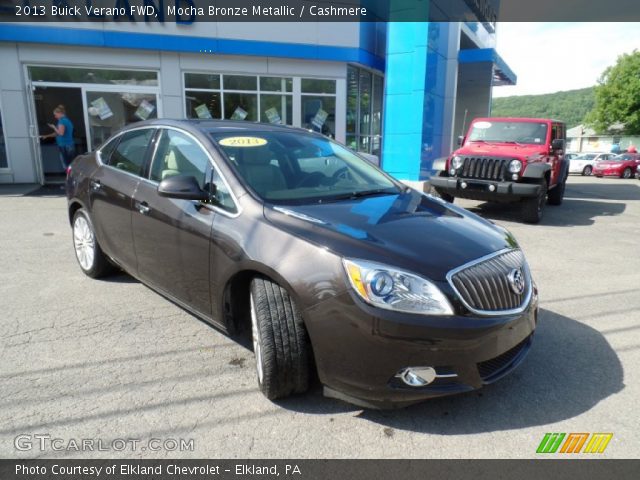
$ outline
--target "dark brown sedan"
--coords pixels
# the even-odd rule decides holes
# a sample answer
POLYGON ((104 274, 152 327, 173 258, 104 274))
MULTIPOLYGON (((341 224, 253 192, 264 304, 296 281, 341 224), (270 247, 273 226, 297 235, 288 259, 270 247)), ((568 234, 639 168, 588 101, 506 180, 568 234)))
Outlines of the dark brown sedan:
POLYGON ((251 328, 260 388, 270 400, 305 391, 315 370, 328 395, 366 406, 387 407, 412 403, 422 399, 472 390, 501 378, 521 362, 529 349, 537 317, 537 291, 523 254, 509 232, 458 207, 410 189, 344 147, 320 135, 303 130, 244 122, 155 120, 132 125, 109 139, 97 152, 76 157, 68 173, 67 191, 75 252, 82 271, 92 277, 103 277, 118 267, 201 318, 230 334, 251 328))

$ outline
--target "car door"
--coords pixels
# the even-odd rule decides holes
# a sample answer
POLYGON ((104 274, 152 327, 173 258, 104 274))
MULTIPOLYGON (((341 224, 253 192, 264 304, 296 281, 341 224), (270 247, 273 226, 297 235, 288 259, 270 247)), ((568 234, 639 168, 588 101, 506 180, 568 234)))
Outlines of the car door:
POLYGON ((155 131, 153 128, 144 128, 125 132, 111 141, 98 151, 100 165, 90 180, 89 203, 97 238, 104 251, 111 257, 132 273, 136 272, 136 264, 131 227, 131 217, 133 196, 141 177, 149 150, 149 145, 155 131))
POLYGON ((187 132, 167 128, 160 131, 148 176, 141 181, 135 194, 132 219, 133 235, 139 275, 141 279, 204 315, 211 316, 210 279, 210 246, 211 232, 215 211, 198 201, 161 197, 157 191, 159 183, 164 179, 174 175, 193 175, 203 189, 209 188, 206 180, 211 174, 211 160, 203 146, 187 132))

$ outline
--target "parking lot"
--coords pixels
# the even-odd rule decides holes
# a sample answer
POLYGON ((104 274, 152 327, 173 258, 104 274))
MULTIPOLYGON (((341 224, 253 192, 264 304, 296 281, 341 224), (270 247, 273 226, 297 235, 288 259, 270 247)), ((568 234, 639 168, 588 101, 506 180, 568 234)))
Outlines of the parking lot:
POLYGON ((528 258, 540 290, 541 316, 534 344, 526 362, 509 377, 478 392, 434 400, 394 412, 365 410, 322 397, 319 386, 308 394, 272 404, 257 390, 252 351, 197 319, 123 273, 100 282, 83 276, 74 258, 64 196, 51 191, 49 195, 22 195, 19 187, 0 189, 0 457, 69 457, 318 458, 503 458, 532 457, 545 432, 613 432, 614 436, 604 455, 609 458, 639 457, 640 338, 640 181, 570 176, 563 206, 547 208, 541 225, 520 224, 517 209, 468 201, 458 203, 509 228, 516 235, 528 258), (21 434, 46 434, 64 439, 102 439, 105 443, 124 438, 193 439, 194 450, 180 451, 130 449, 120 452, 15 450, 14 438, 21 434))

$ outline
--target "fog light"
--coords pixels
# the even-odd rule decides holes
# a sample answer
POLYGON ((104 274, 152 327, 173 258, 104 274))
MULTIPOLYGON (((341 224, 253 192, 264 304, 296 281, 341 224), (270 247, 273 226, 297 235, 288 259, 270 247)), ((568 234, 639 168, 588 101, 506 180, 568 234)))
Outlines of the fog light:
POLYGON ((495 185, 489 185, 489 191, 494 192, 496 189, 495 185))
POLYGON ((433 382, 436 378, 436 370, 431 367, 410 367, 401 371, 397 376, 407 385, 413 387, 420 387, 425 386, 433 382))
POLYGON ((462 182, 460 185, 460 186, 462 189, 466 189, 468 185, 467 184, 466 182, 462 182))

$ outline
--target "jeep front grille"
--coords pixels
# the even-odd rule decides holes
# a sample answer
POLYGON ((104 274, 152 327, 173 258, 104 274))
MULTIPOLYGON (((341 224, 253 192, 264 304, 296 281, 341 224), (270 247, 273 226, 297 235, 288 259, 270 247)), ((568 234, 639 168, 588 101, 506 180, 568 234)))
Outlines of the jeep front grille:
POLYGON ((472 312, 487 315, 494 315, 518 313, 526 308, 531 295, 532 283, 527 263, 520 249, 510 249, 501 251, 491 255, 469 263, 451 271, 447 276, 449 282, 465 306, 472 312), (520 270, 524 281, 524 287, 522 293, 516 293, 508 276, 515 270, 520 270))
POLYGON ((474 157, 464 157, 462 168, 459 175, 460 177, 477 179, 503 181, 506 177, 507 173, 507 168, 509 160, 505 159, 474 157))

